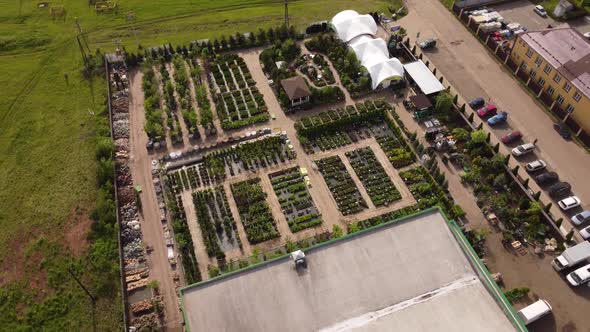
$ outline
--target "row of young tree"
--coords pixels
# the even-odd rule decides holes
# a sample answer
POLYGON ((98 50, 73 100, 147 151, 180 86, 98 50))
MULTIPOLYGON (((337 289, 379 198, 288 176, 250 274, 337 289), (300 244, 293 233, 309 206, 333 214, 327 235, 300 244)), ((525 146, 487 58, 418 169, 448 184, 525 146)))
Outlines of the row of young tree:
POLYGON ((186 58, 198 55, 206 56, 210 54, 251 47, 263 46, 268 44, 272 44, 278 41, 283 42, 289 39, 302 39, 303 35, 296 30, 293 26, 287 27, 283 25, 278 27, 271 27, 265 30, 261 28, 256 32, 251 32, 245 33, 237 32, 233 35, 220 37, 202 42, 191 42, 189 46, 183 45, 178 45, 174 48, 171 43, 157 47, 148 48, 144 48, 140 45, 137 53, 126 52, 126 59, 128 66, 133 67, 143 62, 145 58, 157 59, 161 57, 170 61, 175 54, 181 54, 186 58))

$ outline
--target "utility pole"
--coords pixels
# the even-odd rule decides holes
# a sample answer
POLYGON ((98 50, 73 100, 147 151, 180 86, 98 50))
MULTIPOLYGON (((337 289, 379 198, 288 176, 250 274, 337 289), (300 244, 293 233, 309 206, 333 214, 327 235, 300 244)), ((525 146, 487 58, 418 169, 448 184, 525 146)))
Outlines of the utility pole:
POLYGON ((83 59, 86 70, 88 70, 89 66, 89 61, 87 51, 90 53, 90 51, 87 43, 85 39, 77 17, 75 19, 76 25, 77 35, 76 33, 76 38, 82 58, 83 59))
POLYGON ((90 293, 90 292, 81 282, 72 271, 71 267, 69 267, 68 270, 69 273, 72 277, 77 283, 86 293, 89 297, 91 301, 92 305, 92 311, 93 331, 97 332, 96 331, 95 308, 96 301, 96 297, 90 293))
POLYGON ((289 25, 288 8, 288 0, 285 0, 284 3, 285 7, 284 11, 285 21, 285 25, 288 29, 289 25))
POLYGON ((136 40, 137 45, 139 46, 139 41, 137 36, 137 32, 136 19, 135 13, 133 11, 129 11, 126 15, 126 21, 132 24, 132 29, 134 33, 136 40))

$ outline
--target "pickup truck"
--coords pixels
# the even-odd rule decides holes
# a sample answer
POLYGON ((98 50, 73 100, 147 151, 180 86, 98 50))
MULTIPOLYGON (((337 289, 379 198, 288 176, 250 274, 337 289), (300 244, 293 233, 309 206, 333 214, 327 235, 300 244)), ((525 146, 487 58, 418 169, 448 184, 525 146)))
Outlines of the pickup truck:
POLYGON ((507 121, 508 113, 506 112, 502 112, 492 117, 487 120, 488 124, 488 125, 492 126, 497 125, 503 123, 507 121))

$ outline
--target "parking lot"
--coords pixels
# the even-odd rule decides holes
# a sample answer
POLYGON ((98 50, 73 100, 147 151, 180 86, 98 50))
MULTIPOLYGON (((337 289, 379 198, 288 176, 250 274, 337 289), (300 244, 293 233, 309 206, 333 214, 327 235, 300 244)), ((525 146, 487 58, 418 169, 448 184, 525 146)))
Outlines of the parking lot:
MULTIPOLYGON (((515 22, 519 23, 530 31, 544 29, 549 25, 555 27, 562 23, 548 16, 544 18, 536 14, 533 10, 535 4, 527 0, 521 0, 510 2, 489 7, 499 12, 504 19, 508 22, 515 22)), ((590 22, 582 18, 566 22, 579 31, 579 32, 584 33, 590 31, 590 22)))
MULTIPOLYGON (((438 0, 408 0, 408 6, 411 13, 400 22, 407 30, 412 42, 419 31, 421 39, 434 37, 438 39, 437 48, 425 54, 427 58, 466 101, 481 96, 488 102, 496 104, 500 112, 505 111, 509 113, 507 123, 491 128, 487 125, 483 126, 491 132, 494 144, 503 136, 514 130, 520 130, 523 134, 523 138, 506 146, 502 144, 501 152, 505 154, 520 143, 537 141, 534 153, 518 158, 511 158, 510 166, 520 165, 520 175, 525 176, 524 166, 527 162, 537 159, 542 159, 548 163, 548 169, 558 172, 561 180, 569 182, 572 186, 572 192, 582 200, 582 207, 564 215, 557 206, 557 201, 552 200, 553 205, 550 212, 557 216, 564 216, 563 228, 568 230, 572 227, 568 218, 575 212, 590 208, 590 188, 587 184, 588 165, 590 165, 590 155, 573 141, 565 141, 553 128, 554 120, 504 67, 500 64, 488 52, 452 14, 445 10, 438 0)), ((554 305, 554 314, 551 319, 552 323, 539 330, 537 326, 534 331, 571 331, 584 330, 588 320, 587 310, 589 294, 587 288, 577 288, 572 292, 561 276, 553 271, 549 263, 550 255, 541 260, 536 257, 528 255, 526 259, 505 254, 492 248, 486 256, 491 269, 504 272, 506 284, 512 287, 530 286, 536 295, 547 299, 554 305)), ((501 233, 494 233, 488 237, 489 247, 501 247, 501 233)), ((514 8, 519 8, 518 4, 522 3, 531 8, 529 16, 535 15, 529 2, 519 2, 514 8)), ((542 198, 544 202, 550 201, 547 191, 543 191, 542 198)), ((535 190, 540 190, 532 178, 529 185, 535 190)), ((524 20, 520 20, 523 25, 529 24, 524 20)), ((482 121, 476 118, 476 123, 482 121)))

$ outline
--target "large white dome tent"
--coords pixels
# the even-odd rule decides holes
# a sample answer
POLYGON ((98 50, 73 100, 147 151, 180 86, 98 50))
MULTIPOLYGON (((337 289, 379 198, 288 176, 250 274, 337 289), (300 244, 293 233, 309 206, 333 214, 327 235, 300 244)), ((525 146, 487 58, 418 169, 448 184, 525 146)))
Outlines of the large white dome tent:
POLYGON ((374 36, 377 31, 377 27, 376 23, 371 15, 361 15, 353 10, 346 10, 337 14, 332 18, 331 23, 338 36, 342 41, 347 42, 356 37, 363 35, 369 35, 374 36))
POLYGON ((373 18, 369 15, 361 15, 357 12, 353 10, 346 10, 337 14, 332 18, 331 23, 340 40, 346 43, 353 51, 363 66, 367 69, 372 81, 372 89, 374 90, 381 86, 386 88, 391 80, 402 79, 404 73, 404 67, 398 59, 394 58, 389 58, 389 53, 385 41, 380 38, 374 38, 377 31, 377 27, 373 18))

